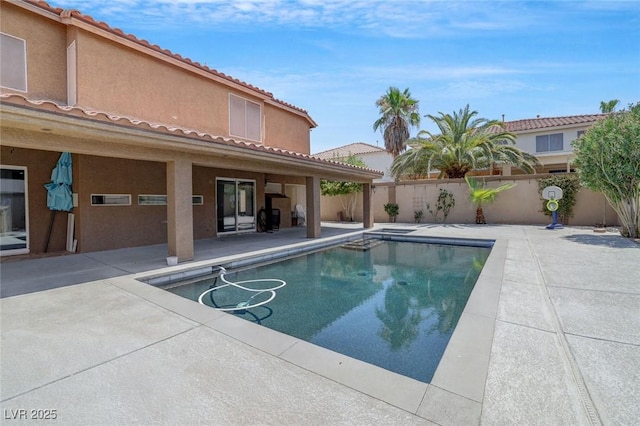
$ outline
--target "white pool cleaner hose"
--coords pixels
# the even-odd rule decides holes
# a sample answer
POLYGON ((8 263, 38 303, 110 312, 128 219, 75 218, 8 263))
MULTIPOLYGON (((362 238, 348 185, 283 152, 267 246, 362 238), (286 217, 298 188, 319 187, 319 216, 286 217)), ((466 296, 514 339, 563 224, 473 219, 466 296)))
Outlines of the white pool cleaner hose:
POLYGON ((225 284, 213 287, 205 291, 199 296, 198 301, 199 303, 221 311, 239 311, 254 308, 266 304, 275 298, 276 294, 276 290, 285 286, 286 282, 279 279, 263 279, 247 280, 235 282, 228 281, 224 276, 227 272, 225 268, 219 265, 220 271, 219 277, 225 284), (229 286, 233 286, 252 293, 255 293, 246 301, 238 303, 235 307, 215 307, 208 305, 203 302, 203 298, 207 295, 221 289, 229 286), (275 286, 264 289, 254 289, 240 284, 259 283, 266 283, 268 282, 278 283, 275 286), (270 297, 263 301, 256 303, 251 303, 252 299, 264 293, 271 293, 270 297))

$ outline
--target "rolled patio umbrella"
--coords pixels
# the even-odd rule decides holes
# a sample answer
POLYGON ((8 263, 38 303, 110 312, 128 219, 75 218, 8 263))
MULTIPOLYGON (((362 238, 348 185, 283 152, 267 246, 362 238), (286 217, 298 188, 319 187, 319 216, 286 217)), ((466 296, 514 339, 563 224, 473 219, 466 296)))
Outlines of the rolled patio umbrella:
POLYGON ((45 254, 48 250, 49 243, 56 211, 65 211, 70 212, 73 208, 73 199, 71 189, 71 185, 73 181, 72 174, 72 160, 70 152, 63 152, 51 174, 51 182, 44 185, 47 190, 47 206, 52 212, 45 250, 45 254))
POLYGON ((50 210, 57 211, 71 211, 73 207, 71 185, 73 181, 72 176, 72 163, 71 154, 67 152, 63 152, 60 157, 55 168, 53 170, 51 176, 51 182, 44 185, 48 192, 47 199, 47 205, 50 210))

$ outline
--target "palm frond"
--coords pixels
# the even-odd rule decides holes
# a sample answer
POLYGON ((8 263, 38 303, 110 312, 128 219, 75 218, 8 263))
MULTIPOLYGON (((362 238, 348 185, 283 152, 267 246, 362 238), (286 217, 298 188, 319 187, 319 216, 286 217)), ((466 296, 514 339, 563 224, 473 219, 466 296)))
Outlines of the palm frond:
POLYGON ((469 200, 478 206, 493 202, 499 193, 514 187, 516 183, 506 183, 496 188, 487 188, 484 182, 481 183, 478 179, 465 176, 465 180, 469 187, 469 200))
POLYGON ((516 138, 514 134, 505 130, 504 124, 500 121, 476 117, 478 112, 467 106, 451 114, 425 115, 438 126, 439 134, 432 134, 422 130, 414 140, 409 141, 409 144, 421 144, 424 139, 430 139, 430 150, 422 149, 412 155, 426 155, 433 168, 440 170, 443 177, 458 178, 464 177, 468 171, 486 168, 494 164, 504 165, 509 164, 517 166, 527 173, 535 173, 535 168, 539 163, 535 157, 518 149, 515 145, 516 138))

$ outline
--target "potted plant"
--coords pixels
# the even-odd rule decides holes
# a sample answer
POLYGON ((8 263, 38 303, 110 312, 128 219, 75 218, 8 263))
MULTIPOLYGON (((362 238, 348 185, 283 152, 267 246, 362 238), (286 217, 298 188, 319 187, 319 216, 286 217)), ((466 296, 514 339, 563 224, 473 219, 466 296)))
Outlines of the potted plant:
POLYGON ((421 210, 416 210, 418 211, 414 211, 414 219, 416 223, 421 223, 422 217, 423 219, 423 211, 421 210))
POLYGON ((398 204, 394 203, 388 203, 383 206, 385 211, 389 216, 390 222, 394 223, 396 222, 396 218, 399 212, 399 208, 398 204))

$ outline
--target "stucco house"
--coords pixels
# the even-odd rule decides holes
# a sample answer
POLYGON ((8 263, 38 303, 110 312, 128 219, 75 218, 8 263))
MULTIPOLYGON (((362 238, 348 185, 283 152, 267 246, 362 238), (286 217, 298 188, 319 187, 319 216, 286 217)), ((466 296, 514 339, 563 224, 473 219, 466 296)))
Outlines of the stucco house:
POLYGON ((390 182, 394 180, 391 174, 390 169, 393 160, 393 156, 383 148, 362 142, 356 142, 339 147, 316 153, 314 157, 336 161, 343 160, 353 155, 360 159, 371 169, 383 171, 383 176, 378 179, 374 179, 373 183, 390 182))
MULTIPOLYGON (((590 128, 595 122, 603 118, 607 114, 590 114, 570 116, 524 119, 504 122, 505 128, 516 135, 516 146, 526 152, 536 156, 542 165, 537 169, 537 173, 555 173, 572 171, 570 164, 573 158, 573 151, 571 143, 590 128)), ((384 149, 367 143, 357 142, 313 154, 317 157, 332 160, 341 160, 353 155, 359 158, 370 168, 383 171, 384 175, 379 179, 375 179, 373 183, 394 182, 390 170, 394 157, 384 149)), ((494 171, 505 176, 524 173, 509 166, 501 166, 494 171)), ((438 173, 432 173, 431 177, 436 178, 438 173)))
MULTIPOLYGON (((573 158, 573 151, 571 143, 584 133, 597 121, 604 118, 607 114, 590 114, 588 115, 581 115, 557 117, 540 117, 504 122, 506 130, 512 132, 516 135, 516 146, 522 150, 536 156, 540 161, 542 168, 537 171, 541 173, 571 172, 571 162, 573 158)), ((502 175, 520 174, 521 172, 505 165, 502 169, 502 175)))
MULTIPOLYGON (((540 117, 504 122, 506 129, 516 134, 516 146, 522 150, 536 156, 541 164, 536 171, 538 175, 572 172, 571 163, 574 155, 571 143, 607 114, 591 114, 559 117, 540 117)), ((437 189, 438 185, 448 185, 447 181, 442 182, 437 179, 438 173, 433 170, 429 179, 403 181, 396 184, 388 171, 394 159, 387 153, 386 163, 374 163, 370 157, 381 154, 382 149, 363 143, 355 143, 325 151, 316 155, 334 159, 345 158, 352 154, 360 158, 368 165, 385 171, 384 178, 375 180, 373 201, 376 221, 385 222, 388 216, 382 208, 385 203, 397 203, 401 205, 401 220, 411 222, 413 212, 425 209, 425 200, 434 200, 438 196, 437 189)), ((505 223, 541 223, 545 219, 539 216, 539 196, 536 185, 521 184, 516 192, 522 192, 516 208, 503 209, 501 220, 505 223)), ((589 225, 596 223, 615 223, 617 215, 607 204, 601 194, 594 194, 589 191, 582 191, 581 197, 580 212, 572 220, 574 224, 589 225)), ((321 214, 324 220, 335 220, 343 208, 337 197, 323 197, 321 214)), ((491 173, 495 175, 511 176, 521 183, 525 173, 518 168, 503 165, 492 169, 491 173)), ((462 183, 454 181, 448 189, 456 191, 467 186, 462 183)), ((465 223, 465 215, 458 216, 453 215, 450 220, 465 223)), ((456 193, 459 202, 466 197, 465 189, 460 194, 456 193)), ((481 170, 475 174, 488 175, 490 170, 481 170)), ((355 219, 360 221, 360 216, 356 212, 355 219)))
MULTIPOLYGON (((304 205, 308 238, 320 237, 320 178, 358 181, 364 184, 367 205, 373 180, 381 176, 379 172, 310 156, 310 130, 317 125, 305 110, 275 98, 273 94, 99 22, 75 10, 64 10, 40 1, 1 0, 0 27, 0 79, 1 183, 0 246, 3 255, 64 251, 70 234, 79 252, 168 243, 168 254, 182 261, 194 258, 194 240, 235 233, 260 231, 260 216, 280 210, 282 227, 291 226, 291 214, 296 204, 304 205), (73 175, 73 220, 48 209, 45 187, 62 152, 71 152, 73 175)), ((364 226, 373 226, 370 205, 364 213, 364 226)))

